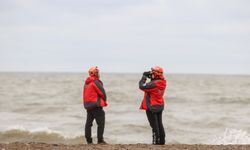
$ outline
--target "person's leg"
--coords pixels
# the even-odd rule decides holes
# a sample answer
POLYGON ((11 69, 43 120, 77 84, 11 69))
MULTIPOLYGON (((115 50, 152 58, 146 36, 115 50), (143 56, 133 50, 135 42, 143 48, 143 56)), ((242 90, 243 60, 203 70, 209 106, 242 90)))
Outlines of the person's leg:
POLYGON ((103 109, 101 108, 97 108, 99 109, 96 109, 94 113, 94 117, 95 117, 98 128, 97 129, 97 133, 98 143, 105 143, 104 140, 103 136, 104 132, 105 124, 105 113, 103 109))
POLYGON ((153 114, 155 127, 155 132, 156 140, 156 144, 159 144, 160 142, 160 132, 159 127, 158 114, 154 112, 153 114))
POLYGON ((153 121, 154 123, 153 119, 154 119, 152 112, 148 110, 146 110, 146 112, 147 118, 152 129, 153 129, 153 125, 154 127, 153 123, 154 125, 153 121))
POLYGON ((88 144, 92 144, 93 142, 92 141, 91 128, 93 124, 94 117, 92 113, 92 110, 87 110, 87 116, 85 126, 85 137, 88 144))
POLYGON ((165 143, 165 132, 164 127, 162 121, 162 111, 157 114, 158 118, 159 131, 160 135, 160 143, 158 143, 164 145, 165 143))
POLYGON ((146 110, 146 113, 148 121, 152 130, 152 144, 156 144, 156 140, 154 128, 154 124, 153 121, 154 123, 154 118, 152 112, 148 110, 146 110))
POLYGON ((159 142, 159 133, 158 122, 157 115, 151 111, 147 110, 146 111, 147 117, 150 125, 152 129, 152 135, 153 139, 152 144, 158 144, 159 142))

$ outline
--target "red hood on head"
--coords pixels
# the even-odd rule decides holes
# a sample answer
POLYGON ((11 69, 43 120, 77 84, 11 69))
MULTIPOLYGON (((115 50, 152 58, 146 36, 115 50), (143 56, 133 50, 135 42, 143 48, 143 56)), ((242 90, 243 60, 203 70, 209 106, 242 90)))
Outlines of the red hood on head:
POLYGON ((85 80, 85 84, 88 84, 97 79, 99 78, 91 76, 89 77, 85 80))
POLYGON ((162 74, 160 77, 159 75, 159 78, 165 80, 165 78, 162 74))

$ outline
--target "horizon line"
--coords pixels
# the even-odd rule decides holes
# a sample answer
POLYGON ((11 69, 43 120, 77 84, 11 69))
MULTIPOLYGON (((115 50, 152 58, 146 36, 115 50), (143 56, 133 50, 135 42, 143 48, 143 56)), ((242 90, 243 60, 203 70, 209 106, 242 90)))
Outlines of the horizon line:
MULTIPOLYGON (((0 73, 40 73, 44 74, 48 73, 46 74, 53 73, 58 74, 62 73, 63 75, 63 73, 68 74, 66 73, 71 74, 87 74, 87 70, 86 72, 82 71, 84 72, 76 71, 0 71, 0 73)), ((217 72, 213 73, 209 73, 199 72, 201 73, 195 72, 171 72, 167 73, 163 73, 165 74, 174 75, 172 74, 181 75, 185 75, 183 74, 188 75, 238 75, 249 76, 250 74, 250 73, 215 73, 217 72)), ((105 71, 101 72, 101 74, 141 74, 144 72, 112 72, 105 71)))

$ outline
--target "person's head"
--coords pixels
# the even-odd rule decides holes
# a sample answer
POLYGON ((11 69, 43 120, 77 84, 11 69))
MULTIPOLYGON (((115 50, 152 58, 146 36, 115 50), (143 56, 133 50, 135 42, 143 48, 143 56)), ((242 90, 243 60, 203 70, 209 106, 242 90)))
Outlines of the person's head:
POLYGON ((99 70, 97 66, 95 67, 90 67, 89 72, 88 70, 89 76, 94 77, 100 78, 98 77, 100 77, 99 72, 99 70))
POLYGON ((153 79, 156 78, 165 78, 163 76, 163 72, 164 72, 163 68, 158 66, 154 66, 156 67, 152 67, 151 70, 152 77, 153 79))

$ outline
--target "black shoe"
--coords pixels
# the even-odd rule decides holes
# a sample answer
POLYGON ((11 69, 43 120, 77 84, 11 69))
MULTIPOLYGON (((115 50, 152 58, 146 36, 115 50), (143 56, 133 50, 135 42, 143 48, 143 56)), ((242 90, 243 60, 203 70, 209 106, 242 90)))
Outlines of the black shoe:
POLYGON ((106 145, 107 143, 103 140, 98 140, 98 141, 97 145, 98 144, 106 145))
POLYGON ((155 138, 155 143, 152 144, 155 145, 163 145, 161 144, 160 143, 160 138, 156 137, 155 138))
POLYGON ((160 136, 159 144, 161 145, 165 145, 165 136, 160 136))
POLYGON ((87 138, 86 140, 88 145, 93 144, 92 138, 87 138))
POLYGON ((160 139, 159 145, 165 145, 165 139, 160 139))
POLYGON ((152 134, 152 144, 155 145, 156 143, 156 136, 154 131, 152 134))

